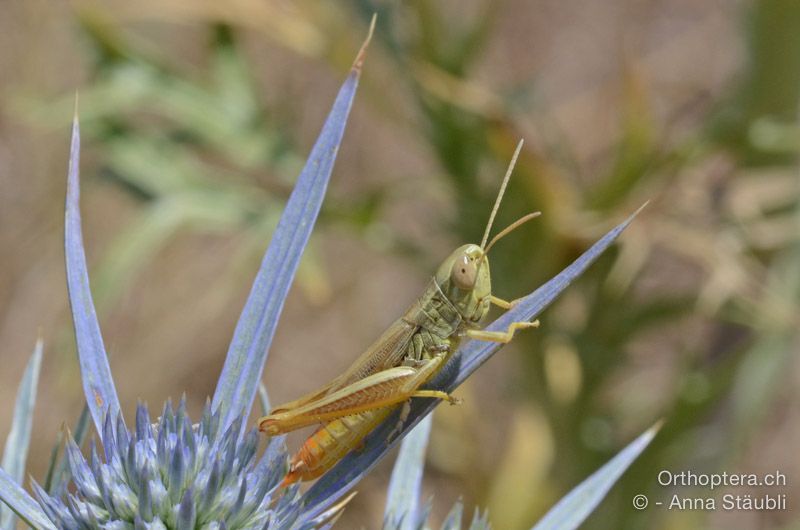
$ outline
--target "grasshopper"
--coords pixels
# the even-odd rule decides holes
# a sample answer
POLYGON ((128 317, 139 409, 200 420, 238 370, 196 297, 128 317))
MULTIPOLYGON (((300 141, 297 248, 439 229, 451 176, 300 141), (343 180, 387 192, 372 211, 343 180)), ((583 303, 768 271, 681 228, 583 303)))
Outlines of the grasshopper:
POLYGON ((479 323, 493 305, 507 310, 515 304, 492 295, 488 252, 496 242, 522 224, 539 215, 537 211, 523 217, 499 233, 486 245, 495 216, 522 145, 520 140, 507 170, 488 222, 480 245, 468 244, 459 247, 444 260, 422 294, 345 372, 323 387, 296 400, 279 406, 258 420, 260 430, 272 436, 316 424, 322 424, 305 442, 292 459, 282 485, 318 478, 352 450, 360 445, 366 436, 398 407, 402 405, 399 422, 390 438, 401 428, 410 411, 410 400, 414 398, 436 398, 456 404, 458 399, 443 391, 423 388, 449 361, 463 338, 508 343, 517 330, 539 326, 537 322, 514 322, 504 331, 487 331, 480 328, 479 323))

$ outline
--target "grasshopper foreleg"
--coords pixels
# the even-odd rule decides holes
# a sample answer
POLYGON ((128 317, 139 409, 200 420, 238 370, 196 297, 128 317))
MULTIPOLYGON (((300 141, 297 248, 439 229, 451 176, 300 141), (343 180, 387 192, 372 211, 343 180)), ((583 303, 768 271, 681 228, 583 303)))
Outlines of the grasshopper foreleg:
POLYGON ((519 299, 511 301, 507 301, 501 298, 497 297, 493 295, 489 295, 489 301, 494 305, 501 308, 506 310, 510 309, 517 303, 519 299))
POLYGON ((524 321, 522 322, 512 322, 505 331, 496 331, 476 330, 470 329, 466 331, 466 335, 472 339, 502 343, 507 343, 511 341, 514 335, 517 330, 533 328, 539 327, 539 321, 537 320, 531 322, 524 321))

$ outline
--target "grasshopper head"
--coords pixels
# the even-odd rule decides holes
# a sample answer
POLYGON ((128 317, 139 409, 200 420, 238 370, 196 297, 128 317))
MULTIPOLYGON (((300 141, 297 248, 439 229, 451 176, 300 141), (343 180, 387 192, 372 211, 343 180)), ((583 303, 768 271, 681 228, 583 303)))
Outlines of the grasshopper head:
POLYGON ((466 320, 477 322, 486 314, 490 305, 491 283, 489 263, 485 252, 481 246, 474 244, 467 244, 456 249, 440 266, 436 275, 436 281, 442 291, 459 311, 466 320))
POLYGON ((512 171, 522 146, 522 140, 517 146, 503 180, 492 210, 480 245, 468 244, 457 248, 439 267, 435 279, 442 292, 456 308, 466 322, 475 324, 481 320, 489 310, 491 303, 491 283, 488 253, 494 244, 521 225, 539 215, 539 212, 534 212, 522 217, 498 233, 489 242, 489 237, 494 219, 500 204, 512 171))

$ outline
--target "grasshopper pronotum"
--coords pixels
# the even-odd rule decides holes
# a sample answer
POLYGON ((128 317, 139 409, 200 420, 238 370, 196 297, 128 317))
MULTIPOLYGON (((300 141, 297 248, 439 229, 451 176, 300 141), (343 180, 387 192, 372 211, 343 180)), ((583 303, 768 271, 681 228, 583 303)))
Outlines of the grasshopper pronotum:
POLYGON ((468 244, 457 248, 440 266, 422 295, 345 372, 323 387, 294 401, 276 407, 266 416, 259 419, 259 429, 272 436, 315 424, 323 424, 306 441, 292 459, 283 485, 317 478, 360 444, 363 439, 398 406, 403 404, 398 429, 408 415, 410 399, 422 397, 443 399, 456 404, 457 399, 440 390, 420 389, 446 364, 464 338, 505 343, 510 342, 516 330, 538 326, 538 322, 514 322, 504 331, 486 331, 479 328, 479 323, 493 304, 506 310, 514 304, 492 295, 488 252, 496 242, 522 224, 537 216, 538 212, 528 214, 497 234, 486 244, 495 216, 522 145, 520 141, 509 165, 493 208, 480 245, 468 244))

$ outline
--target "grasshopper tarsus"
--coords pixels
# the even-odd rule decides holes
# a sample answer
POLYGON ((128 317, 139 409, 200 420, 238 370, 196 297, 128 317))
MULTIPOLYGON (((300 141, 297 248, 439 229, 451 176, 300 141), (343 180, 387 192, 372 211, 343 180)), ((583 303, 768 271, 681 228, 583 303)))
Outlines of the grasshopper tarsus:
POLYGON ((466 330, 466 334, 470 339, 507 344, 512 340, 516 332, 520 330, 539 327, 539 320, 531 321, 512 322, 505 331, 466 330))

